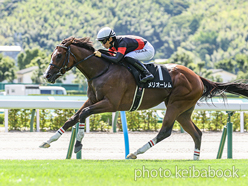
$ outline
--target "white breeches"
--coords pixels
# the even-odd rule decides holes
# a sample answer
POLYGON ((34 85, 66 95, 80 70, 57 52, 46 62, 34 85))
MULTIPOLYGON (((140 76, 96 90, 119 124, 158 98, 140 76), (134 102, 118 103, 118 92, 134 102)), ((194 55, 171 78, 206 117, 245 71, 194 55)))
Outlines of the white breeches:
POLYGON ((125 57, 129 57, 142 61, 147 61, 153 58, 155 51, 153 46, 148 42, 147 42, 143 49, 139 50, 137 50, 130 52, 125 55, 125 57))

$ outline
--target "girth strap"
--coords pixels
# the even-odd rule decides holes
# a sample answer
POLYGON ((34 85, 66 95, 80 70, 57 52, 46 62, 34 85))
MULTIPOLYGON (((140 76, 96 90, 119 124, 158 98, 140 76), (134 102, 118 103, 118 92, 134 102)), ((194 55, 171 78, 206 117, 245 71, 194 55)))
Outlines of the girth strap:
POLYGON ((129 111, 133 111, 138 110, 142 102, 143 98, 143 96, 145 88, 144 88, 137 86, 136 87, 136 88, 134 96, 132 105, 129 111))

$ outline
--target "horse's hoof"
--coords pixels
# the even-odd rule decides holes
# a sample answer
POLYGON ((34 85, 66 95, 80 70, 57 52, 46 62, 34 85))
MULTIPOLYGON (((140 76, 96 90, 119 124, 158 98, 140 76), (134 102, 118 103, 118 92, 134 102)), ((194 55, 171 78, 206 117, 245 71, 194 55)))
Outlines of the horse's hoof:
POLYGON ((38 147, 43 148, 49 148, 50 146, 51 145, 45 142, 43 144, 38 147))
POLYGON ((132 153, 126 156, 128 157, 125 158, 130 159, 137 159, 137 156, 134 154, 132 153))
POLYGON ((80 143, 81 144, 76 144, 74 149, 74 153, 78 153, 81 149, 82 151, 82 146, 84 146, 80 143))

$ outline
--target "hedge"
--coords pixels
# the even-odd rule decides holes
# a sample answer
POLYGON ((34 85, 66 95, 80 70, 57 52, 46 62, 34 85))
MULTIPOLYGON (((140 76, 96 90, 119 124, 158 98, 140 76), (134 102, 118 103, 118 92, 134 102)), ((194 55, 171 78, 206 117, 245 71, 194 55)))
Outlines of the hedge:
MULTIPOLYGON (((161 120, 164 119, 158 117, 156 111, 152 110, 143 110, 145 111, 126 112, 126 116, 128 128, 129 131, 157 131, 161 128, 162 124, 161 120)), ((227 116, 226 112, 222 111, 194 111, 192 116, 192 120, 198 128, 199 128, 203 131, 221 131, 227 122, 227 116)), ((74 109, 58 109, 54 110, 44 109, 39 109, 40 119, 40 131, 53 131, 57 130, 75 113, 74 109)), ((9 130, 26 131, 30 130, 31 109, 9 109, 9 130)), ((101 132, 111 131, 112 127, 112 113, 104 113, 102 114, 96 114, 90 116, 90 131, 103 131, 101 132)), ((233 123, 233 131, 240 131, 240 112, 235 112, 230 121, 233 123)), ((247 132, 248 128, 248 113, 244 113, 245 129, 247 132)), ((117 122, 117 131, 122 131, 121 119, 119 115, 117 122)), ((176 120, 173 130, 180 130, 180 125, 176 120)), ((0 114, 0 124, 3 123, 4 118, 4 114, 0 114)), ((36 128, 36 115, 34 121, 34 128, 36 128)))

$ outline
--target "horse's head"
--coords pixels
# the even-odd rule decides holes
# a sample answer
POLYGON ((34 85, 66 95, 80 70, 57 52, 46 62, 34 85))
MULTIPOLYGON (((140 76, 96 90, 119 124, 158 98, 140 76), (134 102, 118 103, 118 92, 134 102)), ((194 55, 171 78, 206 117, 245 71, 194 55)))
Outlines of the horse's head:
POLYGON ((96 50, 93 48, 93 44, 88 37, 80 38, 80 39, 72 37, 70 37, 66 39, 59 45, 57 45, 51 56, 51 61, 48 67, 43 76, 43 77, 47 79, 48 82, 53 83, 54 83, 56 79, 64 74, 72 68, 78 65, 79 67, 79 64, 93 56, 94 56, 94 53, 92 53, 96 50), (87 52, 82 52, 82 50, 75 50, 74 46, 73 49, 73 53, 71 50, 71 44, 80 48, 85 49, 85 51, 89 51, 87 52), (78 57, 79 61, 77 59, 78 57))
POLYGON ((44 78, 47 79, 48 82, 53 83, 54 83, 57 78, 63 75, 66 71, 70 70, 73 66, 73 57, 75 58, 74 54, 70 52, 70 46, 74 39, 75 38, 71 38, 69 41, 63 44, 57 45, 51 56, 51 61, 48 67, 43 75, 44 78), (70 55, 71 54, 73 55, 70 55))

